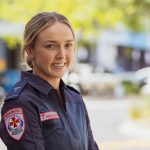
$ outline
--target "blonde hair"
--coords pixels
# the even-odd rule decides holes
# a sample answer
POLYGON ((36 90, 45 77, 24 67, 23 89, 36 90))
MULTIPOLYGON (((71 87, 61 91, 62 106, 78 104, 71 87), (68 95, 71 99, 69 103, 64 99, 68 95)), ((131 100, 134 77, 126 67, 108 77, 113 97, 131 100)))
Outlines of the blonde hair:
POLYGON ((33 48, 37 37, 39 34, 41 32, 48 27, 52 25, 57 22, 60 22, 65 24, 71 29, 74 39, 75 37, 74 31, 69 21, 65 16, 55 12, 42 12, 32 17, 27 23, 25 27, 24 34, 22 50, 22 55, 24 60, 26 57, 27 64, 32 68, 33 68, 32 64, 32 60, 27 56, 26 51, 27 48, 33 48))

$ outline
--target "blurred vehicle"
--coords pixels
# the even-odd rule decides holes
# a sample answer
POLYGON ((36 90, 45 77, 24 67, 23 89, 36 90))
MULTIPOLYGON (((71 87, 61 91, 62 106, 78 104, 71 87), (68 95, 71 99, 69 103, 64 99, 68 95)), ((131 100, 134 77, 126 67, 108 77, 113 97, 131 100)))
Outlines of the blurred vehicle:
POLYGON ((17 70, 8 70, 0 74, 0 100, 4 99, 7 93, 11 90, 15 83, 19 80, 20 76, 20 72, 17 70))
POLYGON ((7 71, 3 73, 3 87, 7 93, 11 90, 14 85, 20 78, 20 71, 16 69, 12 69, 11 71, 10 69, 8 70, 7 71))

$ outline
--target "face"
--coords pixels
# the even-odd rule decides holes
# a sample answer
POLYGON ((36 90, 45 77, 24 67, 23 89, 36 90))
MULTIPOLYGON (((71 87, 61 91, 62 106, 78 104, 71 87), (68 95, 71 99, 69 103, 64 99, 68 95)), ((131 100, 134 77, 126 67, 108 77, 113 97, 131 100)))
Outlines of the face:
POLYGON ((31 54, 34 59, 33 60, 33 72, 43 78, 48 81, 51 80, 60 79, 65 73, 72 65, 74 61, 74 60, 75 40, 71 30, 68 26, 62 23, 57 22, 51 26, 48 27, 39 34, 35 43, 35 45, 33 49, 31 49, 31 54))

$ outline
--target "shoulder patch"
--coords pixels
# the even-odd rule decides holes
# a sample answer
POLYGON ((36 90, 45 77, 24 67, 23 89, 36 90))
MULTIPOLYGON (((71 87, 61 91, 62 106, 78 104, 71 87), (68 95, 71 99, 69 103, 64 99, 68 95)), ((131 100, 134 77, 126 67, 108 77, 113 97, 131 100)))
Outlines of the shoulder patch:
POLYGON ((4 120, 7 131, 10 136, 11 137, 16 140, 20 140, 24 133, 25 129, 25 124, 24 115, 22 109, 23 108, 18 107, 16 108, 11 109, 4 114, 4 120))
POLYGON ((10 100, 15 99, 19 96, 22 91, 27 83, 27 81, 25 80, 21 81, 20 81, 16 83, 11 91, 9 92, 4 101, 5 102, 10 100))
POLYGON ((79 94, 80 94, 80 92, 74 88, 75 87, 69 86, 67 84, 67 88, 79 94))

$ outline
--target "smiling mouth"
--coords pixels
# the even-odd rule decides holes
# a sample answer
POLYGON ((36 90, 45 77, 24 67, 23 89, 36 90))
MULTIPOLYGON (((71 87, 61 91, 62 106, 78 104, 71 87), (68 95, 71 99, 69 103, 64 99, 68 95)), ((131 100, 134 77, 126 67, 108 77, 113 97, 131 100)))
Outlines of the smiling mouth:
POLYGON ((61 68, 64 67, 67 62, 65 63, 53 63, 53 66, 57 68, 61 68))

